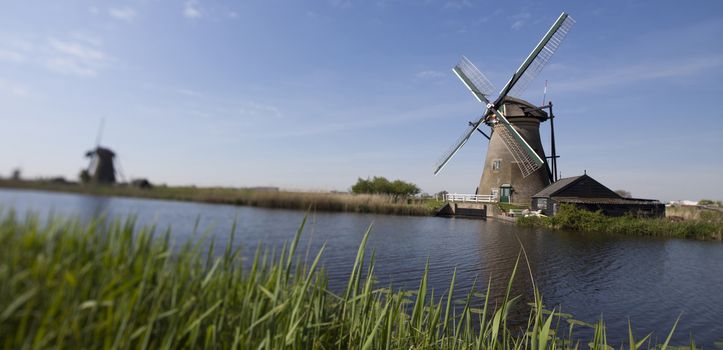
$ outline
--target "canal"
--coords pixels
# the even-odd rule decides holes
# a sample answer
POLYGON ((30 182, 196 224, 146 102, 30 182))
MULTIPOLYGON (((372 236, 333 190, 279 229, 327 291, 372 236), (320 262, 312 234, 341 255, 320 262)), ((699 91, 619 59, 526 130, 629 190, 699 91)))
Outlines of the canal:
MULTIPOLYGON (((629 319, 638 338, 654 330, 654 339, 662 343, 677 317, 682 314, 680 323, 673 339, 674 345, 686 345, 692 335, 698 344, 710 349, 715 341, 723 341, 723 243, 686 240, 609 236, 587 233, 555 232, 538 229, 524 229, 505 222, 425 217, 407 217, 365 214, 311 212, 300 245, 301 254, 312 259, 323 243, 328 244, 322 262, 332 290, 339 291, 344 287, 360 242, 367 228, 371 226, 368 250, 376 253, 376 274, 380 285, 403 289, 416 289, 427 259, 430 266, 429 285, 437 295, 448 288, 453 270, 457 269, 457 296, 462 299, 475 280, 480 287, 491 281, 492 296, 501 297, 523 245, 532 271, 522 261, 512 292, 529 302, 532 297, 531 272, 548 308, 558 306, 579 320, 594 322, 603 316, 606 322, 609 339, 616 347, 626 340, 629 319)), ((74 217, 86 221, 98 215, 116 218, 135 216, 139 225, 155 224, 158 230, 172 229, 174 241, 178 244, 199 239, 204 234, 218 244, 227 242, 235 221, 237 228, 233 245, 241 247, 248 257, 260 243, 268 247, 278 246, 293 237, 306 213, 298 211, 181 202, 0 189, 0 207, 5 215, 12 207, 21 217, 31 211, 43 218, 51 216, 74 217)))

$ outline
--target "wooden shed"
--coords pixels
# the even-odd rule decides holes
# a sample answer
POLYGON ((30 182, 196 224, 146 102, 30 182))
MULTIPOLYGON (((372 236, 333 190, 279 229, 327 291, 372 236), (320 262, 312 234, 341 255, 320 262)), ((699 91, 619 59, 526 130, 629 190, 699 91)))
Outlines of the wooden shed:
POLYGON ((607 216, 615 216, 632 215, 638 217, 665 217, 665 206, 657 200, 632 198, 624 198, 589 176, 585 174, 580 176, 565 178, 558 180, 531 197, 531 210, 539 210, 546 215, 554 215, 562 204, 570 204, 589 211, 600 211, 607 216))

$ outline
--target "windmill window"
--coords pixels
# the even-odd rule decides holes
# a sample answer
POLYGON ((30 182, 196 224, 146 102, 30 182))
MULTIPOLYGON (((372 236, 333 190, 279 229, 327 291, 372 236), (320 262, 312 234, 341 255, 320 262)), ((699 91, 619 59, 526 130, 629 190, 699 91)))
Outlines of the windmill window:
POLYGON ((499 171, 501 167, 501 159, 494 159, 492 163, 492 170, 495 171, 499 171))

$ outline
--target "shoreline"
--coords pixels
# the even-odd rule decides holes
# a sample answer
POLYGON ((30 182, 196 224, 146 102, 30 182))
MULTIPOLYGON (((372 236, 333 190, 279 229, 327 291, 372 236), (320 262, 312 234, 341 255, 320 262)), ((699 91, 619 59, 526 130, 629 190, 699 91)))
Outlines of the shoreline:
MULTIPOLYGON (((146 189, 129 186, 98 186, 46 181, 23 181, 0 179, 0 188, 81 194, 89 195, 164 200, 255 207, 272 209, 315 210, 325 212, 338 212, 406 216, 433 217, 444 202, 421 198, 399 199, 384 195, 319 192, 299 192, 259 190, 244 188, 179 186, 158 186, 146 189)), ((591 212, 584 212, 580 210, 568 210, 565 214, 548 218, 520 217, 512 221, 503 217, 495 217, 494 219, 522 227, 535 227, 584 233, 597 232, 628 236, 643 236, 714 241, 723 241, 723 230, 722 219, 718 217, 706 220, 694 216, 682 221, 675 221, 668 219, 641 219, 629 217, 614 218, 591 212)))
POLYGON ((133 198, 154 199, 229 205, 258 207, 274 209, 292 209, 305 210, 312 208, 319 211, 334 212, 368 213, 388 215, 411 216, 434 216, 440 203, 432 199, 396 199, 390 196, 370 194, 354 194, 346 193, 271 191, 242 188, 180 186, 157 186, 150 188, 141 188, 129 186, 103 186, 43 181, 24 181, 0 179, 0 188, 43 191, 133 198))
POLYGON ((723 213, 704 215, 699 218, 679 221, 668 218, 637 218, 630 216, 610 217, 597 212, 589 212, 570 205, 563 205, 555 216, 549 217, 524 217, 518 218, 516 224, 521 227, 542 228, 553 230, 561 230, 630 236, 640 236, 709 241, 723 241, 723 213))

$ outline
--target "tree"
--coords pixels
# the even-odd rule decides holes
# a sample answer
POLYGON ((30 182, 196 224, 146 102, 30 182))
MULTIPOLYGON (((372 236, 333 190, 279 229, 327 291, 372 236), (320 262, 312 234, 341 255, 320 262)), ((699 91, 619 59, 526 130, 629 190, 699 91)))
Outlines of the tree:
POLYGON ((361 178, 359 178, 356 184, 353 185, 351 189, 352 193, 358 194, 365 193, 371 193, 372 189, 371 182, 369 179, 365 180, 361 178))
POLYGON ((723 204, 721 201, 717 201, 709 199, 701 199, 698 203, 698 205, 705 206, 714 206, 719 207, 723 206, 723 204))
POLYGON ((620 189, 613 191, 622 197, 625 198, 632 198, 632 196, 631 192, 626 190, 620 189))
POLYGON ((87 170, 83 169, 79 174, 79 179, 81 183, 86 184, 90 182, 91 178, 89 173, 87 170))
POLYGON ((395 180, 395 181, 391 183, 391 188, 389 194, 393 195, 395 198, 400 197, 406 197, 418 194, 422 191, 414 184, 410 183, 399 180, 395 180))
POLYGON ((358 178, 357 182, 351 188, 352 193, 359 194, 383 194, 392 196, 396 198, 409 196, 418 194, 422 191, 414 184, 398 180, 390 181, 384 177, 378 177, 376 176, 371 179, 367 178, 367 179, 358 178))

